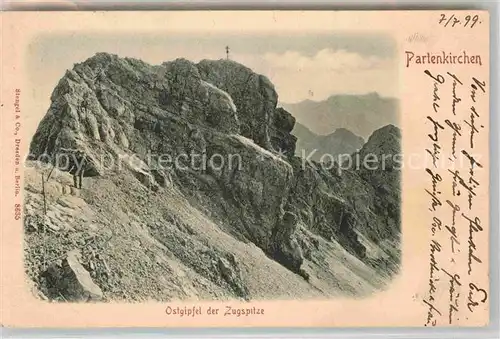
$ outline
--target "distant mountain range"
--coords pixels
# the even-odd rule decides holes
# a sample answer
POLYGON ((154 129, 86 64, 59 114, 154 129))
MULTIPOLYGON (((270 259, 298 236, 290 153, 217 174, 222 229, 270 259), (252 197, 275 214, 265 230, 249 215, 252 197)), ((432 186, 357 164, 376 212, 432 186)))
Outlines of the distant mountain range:
POLYGON ((315 101, 307 100, 293 104, 281 103, 282 107, 288 111, 296 118, 297 122, 301 124, 317 135, 327 135, 340 128, 344 128, 359 136, 367 140, 374 131, 389 124, 399 126, 398 109, 398 99, 382 97, 377 93, 371 93, 363 95, 334 95, 323 101, 315 101))
MULTIPOLYGON (((344 128, 338 128, 333 133, 326 135, 318 135, 297 121, 291 133, 297 137, 296 150, 296 155, 317 161, 320 161, 325 154, 329 154, 336 159, 338 155, 351 154, 358 150, 364 145, 365 141, 363 138, 356 135, 350 131, 344 128)), ((330 158, 325 157, 323 160, 328 161, 330 158)))

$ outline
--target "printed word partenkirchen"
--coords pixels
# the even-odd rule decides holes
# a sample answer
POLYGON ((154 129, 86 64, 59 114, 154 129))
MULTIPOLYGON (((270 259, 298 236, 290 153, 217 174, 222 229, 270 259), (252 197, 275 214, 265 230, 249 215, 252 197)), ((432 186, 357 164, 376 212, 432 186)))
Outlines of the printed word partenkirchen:
POLYGON ((460 52, 462 53, 455 54, 451 52, 442 51, 438 53, 432 53, 428 52, 423 54, 419 54, 411 51, 405 51, 406 59, 406 66, 407 68, 414 64, 418 65, 437 64, 477 64, 482 66, 482 60, 480 55, 472 55, 465 51, 460 52))

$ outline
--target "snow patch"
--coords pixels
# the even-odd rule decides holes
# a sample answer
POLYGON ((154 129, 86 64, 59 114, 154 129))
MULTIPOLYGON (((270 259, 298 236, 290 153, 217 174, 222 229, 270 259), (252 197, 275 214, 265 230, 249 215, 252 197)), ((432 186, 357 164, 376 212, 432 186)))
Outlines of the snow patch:
POLYGON ((237 109, 236 106, 233 101, 232 97, 226 92, 217 87, 210 83, 203 80, 201 80, 202 84, 212 89, 219 94, 225 98, 226 98, 231 108, 235 113, 237 109))
POLYGON ((229 136, 235 139, 243 144, 252 148, 263 155, 272 159, 276 161, 283 162, 281 163, 288 165, 286 166, 290 166, 288 162, 287 162, 283 159, 270 151, 265 149, 258 145, 252 140, 241 135, 238 135, 234 134, 229 136))

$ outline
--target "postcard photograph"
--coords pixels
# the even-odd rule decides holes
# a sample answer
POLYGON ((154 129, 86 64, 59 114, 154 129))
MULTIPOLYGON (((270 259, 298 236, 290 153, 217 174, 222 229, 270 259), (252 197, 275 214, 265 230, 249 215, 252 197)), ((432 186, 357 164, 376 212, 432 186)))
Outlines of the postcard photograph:
POLYGON ((276 11, 174 12, 21 12, 5 15, 2 94, 6 104, 2 109, 3 167, 5 190, 2 197, 2 291, 6 322, 31 326, 295 326, 482 326, 488 322, 489 308, 489 218, 489 56, 488 13, 479 11, 307 11, 276 11), (53 309, 62 317, 49 317, 53 309))

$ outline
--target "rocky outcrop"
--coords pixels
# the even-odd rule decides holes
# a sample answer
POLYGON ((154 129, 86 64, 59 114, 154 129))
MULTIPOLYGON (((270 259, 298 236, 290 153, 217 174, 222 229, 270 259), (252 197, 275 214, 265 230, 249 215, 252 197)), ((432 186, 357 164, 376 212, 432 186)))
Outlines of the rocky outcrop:
POLYGON ((401 230, 400 226, 401 222, 400 212, 401 204, 401 169, 402 165, 401 148, 401 134, 400 129, 393 125, 388 125, 375 131, 370 137, 368 141, 359 152, 359 159, 373 159, 369 166, 362 166, 356 171, 363 180, 370 183, 372 202, 372 209, 378 222, 370 222, 366 221, 367 234, 376 241, 382 239, 392 239, 399 238, 401 230))
POLYGON ((285 154, 290 155, 294 154, 296 138, 290 133, 293 128, 295 120, 290 113, 281 108, 277 108, 278 96, 273 84, 263 75, 257 74, 247 67, 230 60, 221 60, 217 61, 203 60, 197 66, 203 79, 226 91, 233 99, 239 113, 241 131, 242 135, 253 140, 262 147, 269 150, 280 150, 285 154))
POLYGON ((229 61, 203 61, 196 65, 183 58, 157 66, 150 66, 140 61, 104 54, 98 54, 83 63, 77 65, 62 78, 52 96, 52 104, 31 143, 30 155, 34 158, 44 154, 57 158, 63 147, 81 149, 91 160, 87 175, 102 175, 107 168, 102 159, 109 159, 130 170, 145 185, 154 189, 170 181, 172 174, 186 194, 207 192, 220 195, 213 207, 230 220, 230 231, 255 243, 267 251, 272 230, 278 220, 291 176, 291 166, 270 151, 278 148, 294 153, 294 137, 290 134, 294 121, 290 114, 282 109, 276 109, 277 95, 273 85, 264 77, 239 64, 229 61), (176 160, 166 168, 159 161, 161 156, 176 160))
MULTIPOLYGON (((349 178, 333 175, 327 170, 319 166, 310 165, 299 159, 294 159, 293 164, 295 176, 294 185, 289 196, 289 205, 297 211, 299 220, 313 233, 318 234, 327 239, 335 239, 347 250, 360 258, 364 258, 365 248, 358 240, 355 231, 359 226, 358 219, 359 210, 355 209, 352 204, 353 197, 358 191, 352 191, 359 187, 370 186, 351 173, 349 178), (348 185, 350 189, 346 187, 341 192, 338 185, 348 185)), ((361 207, 369 209, 369 205, 361 207)))
MULTIPOLYGON (((289 203, 297 210, 300 221, 310 230, 327 238, 337 239, 342 246, 359 258, 364 259, 366 255, 366 247, 359 238, 359 233, 378 244, 386 240, 399 242, 400 230, 401 183, 400 178, 401 160, 401 137, 400 130, 391 124, 374 132, 360 150, 353 153, 348 157, 339 159, 343 163, 318 163, 304 159, 291 161, 294 171, 294 184, 289 195, 289 203)), ((392 263, 396 265, 399 261, 399 254, 396 250, 390 254, 392 263)))
MULTIPOLYGON (((255 245, 269 258, 309 281, 310 273, 305 271, 305 262, 325 265, 326 256, 314 255, 330 245, 321 245, 321 241, 338 244, 352 256, 369 264, 363 239, 374 242, 397 239, 399 232, 399 171, 393 163, 390 170, 367 171, 363 169, 350 168, 341 173, 294 156, 296 137, 291 134, 296 120, 285 109, 276 107, 278 96, 271 81, 242 65, 228 60, 192 62, 181 58, 155 67, 138 60, 100 53, 66 72, 53 92, 51 106, 39 126, 30 146, 30 159, 53 162, 59 173, 67 172, 58 157, 64 149, 77 149, 84 153, 87 160, 85 176, 102 180, 103 186, 95 184, 91 190, 104 190, 122 186, 135 188, 105 199, 132 200, 134 212, 127 211, 128 219, 133 215, 152 222, 133 223, 124 219, 119 223, 154 238, 160 249, 175 256, 211 284, 229 288, 237 297, 246 299, 250 294, 242 260, 211 247, 186 225, 190 222, 176 221, 163 213, 153 214, 136 184, 155 196, 155 200, 147 200, 158 210, 165 208, 164 204, 186 199, 190 207, 202 214, 222 232, 238 242, 255 245)), ((358 154, 399 152, 399 137, 397 128, 389 127, 375 132, 358 154)), ((89 201, 103 199, 98 191, 86 196, 89 201)), ((100 210, 99 214, 106 215, 109 211, 100 210)))
POLYGON ((220 162, 214 161, 208 161, 207 168, 203 173, 192 171, 176 171, 180 187, 186 195, 195 197, 200 205, 209 210, 220 220, 222 225, 230 225, 226 230, 235 236, 253 242, 267 252, 272 242, 271 237, 275 225, 279 222, 292 177, 292 168, 289 163, 254 143, 249 139, 239 135, 213 135, 206 149, 207 159, 220 159, 220 162))

